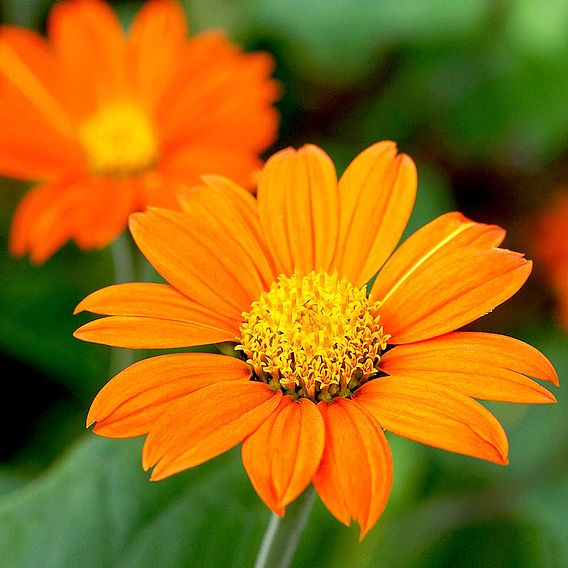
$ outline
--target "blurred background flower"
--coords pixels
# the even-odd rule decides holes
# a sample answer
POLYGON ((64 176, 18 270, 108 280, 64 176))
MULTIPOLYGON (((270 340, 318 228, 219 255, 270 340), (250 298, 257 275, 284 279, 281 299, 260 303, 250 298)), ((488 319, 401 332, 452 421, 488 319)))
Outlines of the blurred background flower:
POLYGON ((547 204, 536 220, 539 237, 534 243, 534 252, 538 261, 542 263, 542 268, 548 283, 555 293, 555 312, 561 325, 568 334, 568 192, 564 187, 548 200, 547 204))
POLYGON ((278 117, 271 103, 277 98, 278 87, 270 77, 274 61, 268 53, 244 54, 220 32, 206 33, 187 38, 187 23, 181 4, 171 0, 150 0, 135 16, 126 35, 111 7, 102 0, 70 0, 57 3, 50 12, 47 24, 48 41, 18 26, 3 26, 0 33, 0 120, 3 126, 0 142, 0 173, 24 180, 34 180, 38 185, 24 197, 15 214, 11 236, 11 250, 19 256, 29 251, 32 262, 43 262, 69 239, 85 250, 107 246, 124 230, 129 213, 153 206, 177 208, 176 196, 186 184, 199 183, 199 175, 207 170, 225 174, 252 188, 255 173, 263 165, 258 156, 276 137, 278 117))
MULTIPOLYGON (((554 208, 552 195, 568 178, 568 1, 508 0, 419 1, 313 0, 185 0, 193 33, 210 28, 223 28, 247 50, 270 50, 277 59, 277 77, 283 84, 281 136, 271 150, 308 141, 324 147, 341 170, 355 154, 377 140, 392 139, 417 162, 419 178, 418 200, 407 233, 454 207, 475 221, 500 224, 510 230, 504 245, 514 250, 535 251, 544 233, 537 212, 554 208)), ((39 269, 7 257, 9 222, 26 185, 5 181, 0 196, 0 306, 0 346, 4 371, 4 402, 13 412, 0 414, 0 557, 7 566, 123 566, 251 566, 268 518, 243 471, 237 451, 155 485, 139 467, 140 441, 114 443, 95 439, 83 430, 86 408, 108 376, 109 351, 103 346, 80 344, 70 336, 81 321, 70 316, 75 305, 88 293, 109 284, 112 262, 109 250, 85 254, 67 245, 39 269)), ((556 407, 487 404, 508 430, 511 464, 504 468, 388 437, 397 463, 393 494, 379 523, 359 546, 357 528, 344 529, 317 503, 293 565, 336 566, 562 566, 568 564, 568 428, 566 388, 560 387, 556 407)), ((568 336, 557 323, 545 262, 537 263, 526 287, 508 302, 470 328, 513 335, 534 344, 550 358, 563 382, 568 370, 568 336)), ((40 0, 2 0, 2 21, 43 30, 51 2, 40 0)), ((123 22, 130 22, 141 2, 113 2, 123 22)))

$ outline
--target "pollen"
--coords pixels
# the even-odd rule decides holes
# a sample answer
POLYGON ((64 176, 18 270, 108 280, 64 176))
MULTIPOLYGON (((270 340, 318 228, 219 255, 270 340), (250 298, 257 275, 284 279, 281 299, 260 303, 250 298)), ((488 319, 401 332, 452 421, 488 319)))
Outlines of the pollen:
POLYGON ((79 131, 80 138, 86 151, 89 168, 95 174, 121 177, 138 174, 150 168, 158 158, 158 142, 149 116, 137 105, 127 102, 121 102, 104 106, 81 125, 79 131))
POLYGON ((241 343, 236 348, 244 353, 248 364, 253 368, 256 378, 297 397, 307 397, 313 400, 331 400, 337 396, 349 397, 355 389, 378 374, 378 363, 389 338, 380 324, 379 303, 367 298, 366 287, 357 288, 336 273, 311 272, 303 277, 296 273, 289 277, 282 276, 252 304, 249 312, 243 314, 244 322, 241 327, 241 343))

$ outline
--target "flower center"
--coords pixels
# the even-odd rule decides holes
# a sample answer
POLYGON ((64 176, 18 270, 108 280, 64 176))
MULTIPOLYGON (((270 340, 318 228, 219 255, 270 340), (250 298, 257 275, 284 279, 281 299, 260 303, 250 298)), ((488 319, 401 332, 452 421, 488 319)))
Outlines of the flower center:
POLYGON ((380 356, 389 338, 379 323, 379 302, 370 301, 366 294, 366 287, 357 288, 334 273, 312 272, 302 277, 296 273, 289 277, 282 276, 252 304, 249 312, 243 314, 244 322, 241 327, 241 344, 236 348, 244 352, 258 379, 280 388, 286 393, 318 400, 330 400, 337 396, 349 397, 352 391, 377 373, 380 356))
POLYGON ((89 167, 96 175, 125 176, 140 173, 151 167, 158 157, 158 144, 153 127, 147 114, 140 108, 134 104, 127 102, 121 102, 103 107, 83 123, 80 128, 79 135, 86 151, 89 167))

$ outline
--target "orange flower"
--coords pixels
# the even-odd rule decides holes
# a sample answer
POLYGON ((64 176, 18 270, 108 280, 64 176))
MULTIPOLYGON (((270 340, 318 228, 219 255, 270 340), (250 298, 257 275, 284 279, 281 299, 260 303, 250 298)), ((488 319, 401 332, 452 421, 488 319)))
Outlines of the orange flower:
POLYGON ((204 177, 206 189, 196 188, 181 198, 184 213, 158 209, 131 216, 130 229, 140 249, 169 284, 130 283, 108 287, 89 295, 77 308, 108 316, 83 325, 75 334, 82 340, 129 348, 169 348, 234 341, 241 358, 212 354, 171 354, 138 362, 114 377, 95 398, 86 421, 98 435, 118 438, 147 435, 142 458, 144 469, 153 467, 152 480, 159 480, 210 459, 243 441, 242 458, 253 485, 267 506, 279 515, 312 482, 326 506, 342 523, 358 520, 362 536, 374 525, 386 504, 392 480, 391 454, 383 429, 419 442, 506 465, 508 442, 499 422, 473 398, 528 403, 551 403, 556 399, 527 375, 559 384, 554 369, 543 355, 525 343, 502 335, 453 331, 485 314, 514 294, 527 279, 532 265, 522 255, 498 247, 505 235, 500 227, 472 222, 456 212, 443 215, 418 231, 393 253, 411 212, 416 192, 416 169, 410 157, 397 154, 395 143, 381 142, 360 153, 338 182, 331 159, 316 146, 282 150, 269 159, 260 178, 257 201, 239 186, 221 177, 204 177), (365 285, 382 266, 368 295, 365 285))
POLYGON ((149 205, 177 208, 176 195, 183 184, 198 183, 201 173, 219 173, 250 186, 254 173, 262 166, 257 156, 276 138, 277 114, 271 106, 279 89, 269 77, 274 62, 267 53, 244 54, 219 32, 203 33, 188 41, 185 16, 179 3, 172 0, 151 0, 140 10, 126 36, 110 7, 100 0, 68 0, 55 5, 48 23, 49 42, 28 30, 4 26, 0 30, 0 174, 40 182, 23 200, 15 216, 11 241, 12 252, 19 255, 29 252, 33 261, 42 262, 67 241, 73 239, 83 250, 106 246, 126 227, 128 215, 149 205))
POLYGON ((563 327, 568 331, 568 193, 559 193, 552 202, 548 210, 543 213, 538 221, 538 238, 535 244, 535 253, 541 261, 549 281, 558 298, 558 318, 563 327))

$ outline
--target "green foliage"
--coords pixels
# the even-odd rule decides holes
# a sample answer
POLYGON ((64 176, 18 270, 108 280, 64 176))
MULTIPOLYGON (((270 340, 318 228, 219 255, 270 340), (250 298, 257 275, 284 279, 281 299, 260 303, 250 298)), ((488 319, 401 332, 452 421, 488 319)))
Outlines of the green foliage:
POLYGON ((140 466, 140 441, 108 441, 86 436, 48 473, 6 497, 0 505, 0 555, 6 565, 24 568, 40 566, 49 567, 151 566, 224 565, 251 565, 269 513, 253 500, 252 489, 238 462, 238 454, 227 455, 214 467, 208 466, 159 484, 151 484, 140 466), (224 537, 231 533, 231 541, 224 537))

